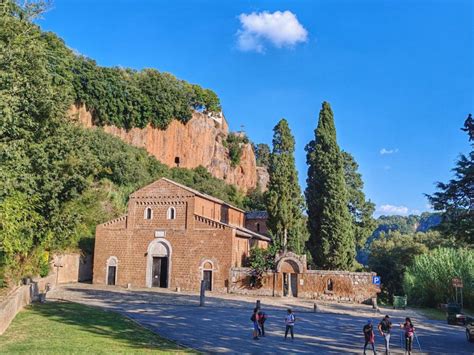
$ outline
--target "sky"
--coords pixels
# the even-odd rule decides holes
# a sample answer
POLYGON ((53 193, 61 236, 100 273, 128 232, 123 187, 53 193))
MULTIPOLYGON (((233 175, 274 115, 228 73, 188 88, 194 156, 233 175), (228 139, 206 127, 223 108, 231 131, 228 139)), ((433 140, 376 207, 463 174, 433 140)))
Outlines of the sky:
POLYGON ((152 68, 172 73, 180 78, 214 90, 220 97, 224 113, 233 131, 244 129, 253 142, 271 144, 273 128, 282 117, 287 119, 296 141, 295 157, 301 185, 304 190, 307 171, 304 147, 313 138, 322 101, 329 101, 334 112, 339 146, 355 157, 365 183, 364 192, 377 206, 376 214, 416 214, 430 209, 424 194, 435 192, 435 181, 446 181, 453 176, 451 171, 459 154, 470 150, 466 135, 460 129, 468 113, 474 113, 474 3, 470 0, 382 0, 200 1, 131 1, 55 0, 52 8, 39 23, 43 29, 55 32, 74 50, 97 61, 99 65, 130 67, 135 69, 152 68))

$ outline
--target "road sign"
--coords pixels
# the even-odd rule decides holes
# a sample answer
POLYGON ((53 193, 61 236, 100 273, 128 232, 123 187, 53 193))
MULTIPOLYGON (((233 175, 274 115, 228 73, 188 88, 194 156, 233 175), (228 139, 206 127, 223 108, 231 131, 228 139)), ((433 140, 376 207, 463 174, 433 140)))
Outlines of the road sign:
POLYGON ((458 288, 463 288, 463 283, 462 279, 458 278, 454 278, 453 277, 452 282, 453 287, 458 288))
POLYGON ((375 285, 380 285, 381 283, 381 277, 379 276, 373 276, 372 283, 375 285))

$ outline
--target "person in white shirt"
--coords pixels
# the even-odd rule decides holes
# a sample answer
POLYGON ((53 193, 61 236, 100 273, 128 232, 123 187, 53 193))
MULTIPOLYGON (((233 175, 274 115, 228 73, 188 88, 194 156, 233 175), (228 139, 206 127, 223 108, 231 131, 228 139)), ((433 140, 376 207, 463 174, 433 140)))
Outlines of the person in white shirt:
POLYGON ((291 339, 294 340, 294 332, 295 316, 290 308, 289 310, 288 308, 287 313, 285 320, 286 327, 285 334, 285 339, 286 341, 287 337, 289 331, 291 335, 291 339))

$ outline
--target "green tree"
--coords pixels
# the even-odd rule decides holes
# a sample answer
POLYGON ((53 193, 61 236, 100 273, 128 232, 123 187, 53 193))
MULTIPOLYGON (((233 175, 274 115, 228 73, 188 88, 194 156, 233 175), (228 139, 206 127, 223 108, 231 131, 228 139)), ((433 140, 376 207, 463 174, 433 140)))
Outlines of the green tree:
POLYGON ((361 175, 358 171, 358 165, 354 158, 350 153, 343 151, 342 153, 344 164, 344 174, 349 200, 348 208, 351 215, 357 250, 363 249, 368 238, 376 228, 377 224, 373 216, 375 209, 375 205, 369 200, 367 200, 363 191, 364 184, 361 175))
MULTIPOLYGON (((458 160, 454 169, 454 178, 447 183, 438 182, 437 187, 438 191, 431 195, 426 195, 429 201, 435 210, 442 212, 442 221, 440 229, 444 235, 453 235, 460 244, 474 246, 474 141, 471 145, 471 150, 467 155, 462 154, 458 160)), ((472 117, 467 118, 464 131, 468 132, 470 141, 472 140, 472 134, 473 128, 472 117)))
POLYGON ((294 154, 295 141, 292 135, 287 121, 283 119, 274 127, 273 144, 273 148, 270 160, 269 169, 269 176, 270 176, 266 198, 267 209, 269 216, 267 225, 278 246, 284 250, 289 250, 299 253, 303 253, 304 249, 304 244, 307 237, 307 232, 301 227, 303 218, 304 202, 299 185, 297 172, 295 167, 294 154))
POLYGON ((355 259, 355 240, 352 225, 352 218, 349 211, 349 199, 344 174, 344 159, 337 143, 333 114, 329 103, 323 102, 319 117, 318 127, 315 131, 315 139, 309 142, 306 147, 308 170, 306 197, 308 209, 308 217, 310 236, 307 246, 312 255, 314 264, 325 269, 339 269, 350 270, 354 267, 355 259))
POLYGON ((254 145, 254 149, 256 157, 256 160, 257 166, 261 166, 268 167, 268 166, 270 162, 270 155, 271 155, 269 146, 268 145, 263 143, 258 143, 260 144, 254 145))
POLYGON ((368 261, 369 268, 382 277, 382 297, 390 301, 392 295, 404 294, 403 283, 403 276, 407 267, 411 266, 415 257, 426 253, 433 249, 441 246, 445 247, 453 245, 451 241, 445 239, 436 231, 420 232, 404 234, 399 231, 390 231, 386 233, 381 231, 379 238, 373 241, 370 246, 370 253, 368 261))

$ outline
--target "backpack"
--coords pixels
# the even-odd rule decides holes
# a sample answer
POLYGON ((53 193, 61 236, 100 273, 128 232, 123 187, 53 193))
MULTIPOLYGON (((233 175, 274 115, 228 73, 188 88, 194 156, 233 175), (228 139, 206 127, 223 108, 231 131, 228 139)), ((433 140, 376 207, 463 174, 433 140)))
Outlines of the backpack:
POLYGON ((254 312, 250 318, 251 321, 254 322, 256 321, 256 315, 254 312))

